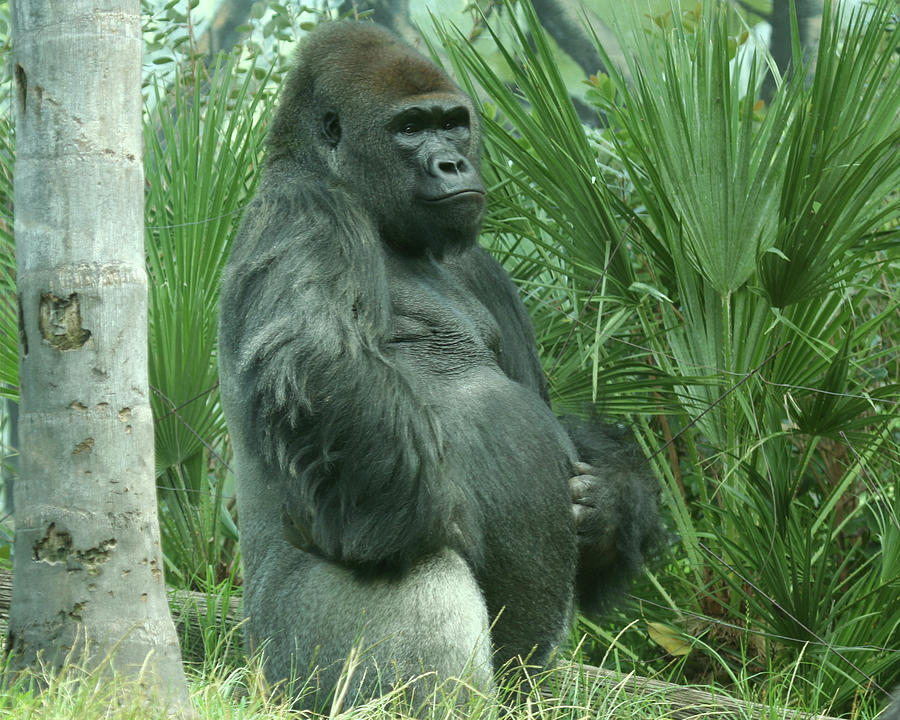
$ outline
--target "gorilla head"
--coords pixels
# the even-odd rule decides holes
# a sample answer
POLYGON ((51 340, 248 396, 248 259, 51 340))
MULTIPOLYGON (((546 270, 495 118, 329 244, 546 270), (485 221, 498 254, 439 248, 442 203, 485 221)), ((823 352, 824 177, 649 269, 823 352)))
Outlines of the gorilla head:
POLYGON ((447 249, 464 249, 474 243, 483 215, 485 192, 479 173, 480 134, 477 114, 471 101, 442 70, 395 37, 373 24, 331 23, 321 27, 301 45, 296 64, 283 89, 281 103, 270 133, 270 162, 299 166, 321 180, 325 176, 355 194, 377 223, 384 239, 401 252, 442 254, 447 249))

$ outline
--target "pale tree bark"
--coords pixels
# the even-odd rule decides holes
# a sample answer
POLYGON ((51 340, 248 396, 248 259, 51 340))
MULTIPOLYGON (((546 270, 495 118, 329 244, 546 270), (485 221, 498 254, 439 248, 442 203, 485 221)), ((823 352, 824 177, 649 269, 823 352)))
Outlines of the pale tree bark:
POLYGON ((14 581, 7 646, 15 669, 43 666, 57 669, 68 660, 89 668, 109 668, 140 683, 150 699, 189 713, 189 701, 176 633, 166 602, 154 483, 153 434, 147 379, 147 283, 143 246, 143 185, 140 94, 141 34, 139 0, 17 0, 12 7, 15 59, 17 156, 14 181, 18 295, 20 304, 21 470, 16 487, 14 581))

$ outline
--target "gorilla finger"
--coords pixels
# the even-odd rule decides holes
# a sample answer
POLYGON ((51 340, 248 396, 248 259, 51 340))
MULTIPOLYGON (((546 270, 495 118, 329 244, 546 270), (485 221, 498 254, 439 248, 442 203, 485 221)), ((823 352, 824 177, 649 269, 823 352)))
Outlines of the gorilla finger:
POLYGON ((572 502, 582 505, 593 506, 593 491, 595 484, 592 480, 592 476, 587 476, 581 475, 569 479, 569 485, 572 502))
POLYGON ((591 509, 582 504, 577 503, 573 503, 571 507, 573 516, 577 527, 579 525, 585 520, 591 509))

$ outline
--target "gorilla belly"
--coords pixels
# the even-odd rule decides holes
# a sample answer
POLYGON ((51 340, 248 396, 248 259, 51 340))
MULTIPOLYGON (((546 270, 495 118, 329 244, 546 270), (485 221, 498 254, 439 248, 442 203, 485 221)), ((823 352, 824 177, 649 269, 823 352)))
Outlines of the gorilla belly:
POLYGON ((483 592, 493 626, 492 639, 499 654, 497 665, 514 656, 527 657, 537 647, 531 659, 541 663, 565 633, 572 613, 572 591, 577 557, 576 538, 568 483, 576 453, 553 413, 535 393, 506 377, 497 367, 477 366, 454 376, 436 378, 430 394, 442 423, 445 464, 461 494, 460 507, 477 514, 462 525, 476 533, 472 547, 481 552, 468 554, 483 592))

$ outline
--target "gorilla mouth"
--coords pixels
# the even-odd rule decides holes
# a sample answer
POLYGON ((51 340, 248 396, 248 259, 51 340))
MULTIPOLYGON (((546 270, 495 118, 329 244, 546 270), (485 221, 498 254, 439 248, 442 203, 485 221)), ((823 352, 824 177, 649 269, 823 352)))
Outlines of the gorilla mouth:
POLYGON ((436 204, 457 199, 468 199, 483 198, 486 194, 484 190, 470 189, 465 189, 437 196, 419 196, 423 202, 436 204))

